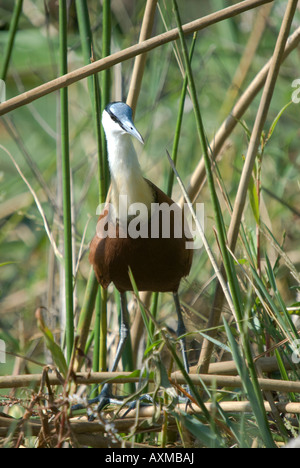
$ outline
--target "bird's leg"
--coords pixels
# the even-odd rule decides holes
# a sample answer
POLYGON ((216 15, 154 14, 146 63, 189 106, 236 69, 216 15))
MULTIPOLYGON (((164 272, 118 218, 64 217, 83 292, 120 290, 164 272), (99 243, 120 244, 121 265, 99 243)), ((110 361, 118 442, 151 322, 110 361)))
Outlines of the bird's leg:
MULTIPOLYGON (((112 365, 111 372, 114 372, 117 368, 120 359, 124 350, 129 333, 129 315, 127 307, 126 293, 120 293, 121 303, 121 309, 120 332, 119 341, 115 357, 112 365)), ((94 398, 88 401, 89 404, 93 404, 98 403, 97 411, 99 412, 103 407, 112 402, 118 402, 113 399, 110 383, 105 383, 102 388, 101 393, 94 398)), ((72 409, 80 409, 83 407, 80 405, 75 405, 72 409)))
MULTIPOLYGON (((174 292, 173 295, 174 300, 177 314, 178 321, 177 332, 177 337, 182 336, 180 340, 181 351, 183 360, 184 368, 188 375, 189 372, 189 366, 187 357, 186 342, 185 337, 183 336, 186 332, 186 328, 183 319, 182 315, 180 302, 179 299, 178 292, 174 292)), ((189 394, 191 394, 191 392, 189 387, 188 385, 186 389, 189 394)), ((188 405, 190 403, 189 400, 185 403, 188 405)))
MULTIPOLYGON (((177 314, 177 324, 178 322, 177 331, 177 336, 180 337, 181 335, 180 342, 182 355, 184 367, 186 372, 189 373, 189 366, 187 356, 186 343, 184 335, 185 335, 186 331, 185 325, 183 320, 179 298, 178 293, 174 291, 173 296, 174 300, 177 314)), ((133 401, 126 412, 123 416, 124 417, 131 409, 135 408, 137 401, 133 401)), ((146 394, 147 395, 143 395, 140 399, 144 399, 149 401, 153 403, 153 400, 151 396, 146 394)), ((191 393, 189 387, 187 387, 187 391, 189 394, 191 393)), ((189 405, 189 400, 185 403, 189 405)))
POLYGON ((115 371, 116 369, 125 347, 129 334, 130 329, 129 324, 129 315, 127 305, 126 293, 120 293, 121 305, 121 313, 120 330, 120 334, 119 341, 115 358, 112 367, 111 372, 115 371))
MULTIPOLYGON (((120 293, 121 305, 121 313, 120 326, 119 341, 115 357, 112 365, 111 372, 114 372, 117 368, 118 364, 120 360, 126 344, 127 339, 129 335, 129 315, 127 305, 126 292, 120 293)), ((92 403, 99 402, 98 411, 99 411, 105 406, 112 401, 111 383, 105 383, 99 395, 89 402, 92 403)))

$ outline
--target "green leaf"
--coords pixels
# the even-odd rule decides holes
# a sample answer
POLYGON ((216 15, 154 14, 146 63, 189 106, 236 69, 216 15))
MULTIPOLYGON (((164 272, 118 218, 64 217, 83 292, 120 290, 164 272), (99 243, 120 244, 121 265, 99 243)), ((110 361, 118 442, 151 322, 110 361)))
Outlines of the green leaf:
POLYGON ((221 448, 222 446, 217 433, 212 431, 211 428, 204 424, 200 421, 194 416, 186 413, 180 412, 179 418, 183 424, 196 438, 198 440, 203 443, 205 447, 212 448, 221 448))
POLYGON ((163 339, 158 339, 160 340, 157 340, 153 342, 148 346, 146 348, 144 352, 144 354, 146 357, 148 353, 153 349, 160 345, 163 341, 163 339))
POLYGON ((237 261, 234 261, 234 264, 237 265, 249 265, 249 260, 248 260, 244 258, 239 258, 241 259, 237 259, 237 261))
POLYGON ((296 302, 294 303, 289 306, 288 313, 291 315, 295 315, 300 316, 300 302, 296 302))
POLYGON ((272 123, 269 131, 267 136, 267 140, 265 141, 268 141, 271 137, 274 131, 279 120, 283 113, 292 103, 292 101, 290 101, 282 108, 275 118, 272 123))
POLYGON ((268 276, 268 279, 274 292, 278 291, 277 290, 276 280, 275 277, 274 272, 271 265, 270 261, 266 253, 265 257, 266 261, 266 272, 268 276))
POLYGON ((199 332, 199 334, 205 338, 206 340, 210 341, 216 345, 218 347, 224 350, 225 351, 230 353, 231 351, 231 350, 227 345, 203 332, 199 332))
POLYGON ((249 184, 248 193, 249 195, 249 199, 253 215, 254 215, 255 221, 259 226, 260 222, 259 201, 256 187, 253 178, 251 178, 249 184))
POLYGON ((45 339, 46 345, 50 352, 54 362, 63 376, 66 377, 68 368, 64 355, 61 349, 57 344, 54 339, 53 335, 51 331, 45 324, 42 315, 40 307, 36 312, 36 317, 38 326, 43 334, 45 339))

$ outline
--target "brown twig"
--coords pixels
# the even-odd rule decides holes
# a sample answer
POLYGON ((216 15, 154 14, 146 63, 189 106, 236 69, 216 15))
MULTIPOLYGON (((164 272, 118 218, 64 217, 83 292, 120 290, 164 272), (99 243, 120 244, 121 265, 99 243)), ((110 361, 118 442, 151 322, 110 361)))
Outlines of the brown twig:
MULTIPOLYGON (((94 372, 92 373, 82 372, 75 375, 77 384, 100 384, 109 380, 110 382, 119 384, 131 382, 139 382, 140 376, 132 377, 130 372, 94 372)), ((214 384, 218 386, 238 387, 242 387, 243 383, 239 376, 206 374, 188 374, 195 386, 196 385, 201 386, 203 382, 208 385, 214 384)), ((14 388, 27 387, 33 384, 40 384, 42 378, 42 374, 32 374, 28 375, 8 376, 0 376, 0 388, 14 388)), ((259 383, 262 389, 265 389, 284 392, 300 392, 300 382, 296 381, 290 381, 271 379, 259 379, 259 383)), ((186 385, 186 380, 180 371, 176 371, 171 374, 170 381, 182 385, 186 385)), ((48 374, 50 385, 61 385, 61 382, 57 376, 48 374)), ((150 378, 149 382, 155 381, 150 378)))

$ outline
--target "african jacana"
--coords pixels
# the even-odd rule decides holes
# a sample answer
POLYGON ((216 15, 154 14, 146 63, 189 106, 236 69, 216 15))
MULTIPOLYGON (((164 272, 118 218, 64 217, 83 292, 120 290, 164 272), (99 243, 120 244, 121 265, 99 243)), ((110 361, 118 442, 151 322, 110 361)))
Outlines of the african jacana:
MULTIPOLYGON (((143 144, 143 138, 133 124, 131 107, 122 102, 112 102, 103 110, 102 121, 107 143, 108 159, 111 178, 111 196, 109 205, 99 217, 99 223, 104 226, 107 234, 103 236, 103 229, 95 235, 90 245, 89 259, 94 269, 97 280, 105 289, 112 282, 121 294, 121 319, 119 343, 111 371, 116 370, 129 333, 129 319, 126 300, 126 291, 133 290, 128 271, 130 266, 138 291, 165 292, 173 292, 178 321, 177 335, 181 337, 186 331, 182 316, 178 294, 181 278, 188 275, 191 267, 193 250, 186 247, 186 242, 192 240, 184 234, 184 221, 176 232, 179 212, 181 222, 185 220, 183 212, 176 203, 150 181, 143 177, 137 155, 132 142, 131 135, 143 144), (150 210, 154 206, 174 207, 170 210, 168 235, 164 238, 163 227, 163 215, 158 209, 150 210), (133 215, 128 207, 133 207, 136 202, 146 208, 144 216, 133 215), (131 221, 139 220, 135 226, 138 233, 143 231, 143 236, 130 236, 127 232, 131 221), (127 207, 120 203, 122 197, 127 197, 127 207), (151 229, 158 226, 156 234, 151 237, 151 229), (109 236, 111 226, 114 236, 109 236)), ((103 387, 99 399, 102 408, 112 394, 108 384, 103 387)), ((181 342, 184 365, 188 372, 188 366, 184 337, 181 342)))

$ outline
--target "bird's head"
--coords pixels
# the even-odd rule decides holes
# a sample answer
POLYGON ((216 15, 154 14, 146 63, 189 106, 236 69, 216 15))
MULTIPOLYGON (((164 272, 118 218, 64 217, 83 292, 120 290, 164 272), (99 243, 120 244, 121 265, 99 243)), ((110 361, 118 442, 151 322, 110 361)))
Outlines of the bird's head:
POLYGON ((132 116, 132 108, 125 103, 121 102, 112 102, 106 106, 103 112, 102 117, 102 124, 107 138, 112 137, 118 137, 118 136, 126 133, 131 135, 138 139, 143 145, 144 141, 141 135, 136 128, 133 123, 132 116))

